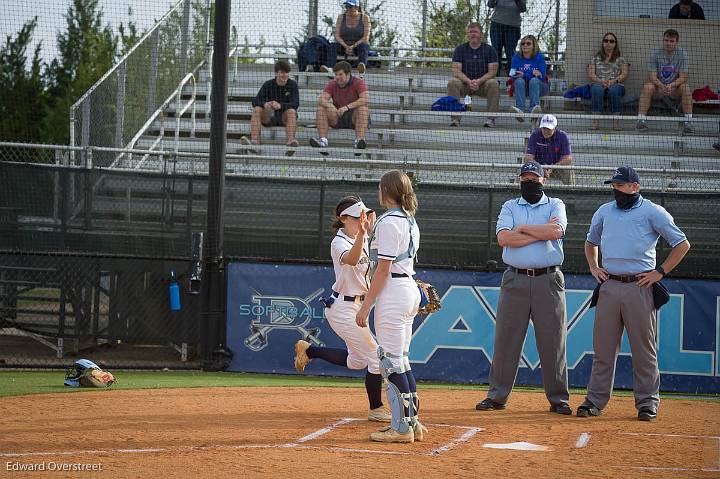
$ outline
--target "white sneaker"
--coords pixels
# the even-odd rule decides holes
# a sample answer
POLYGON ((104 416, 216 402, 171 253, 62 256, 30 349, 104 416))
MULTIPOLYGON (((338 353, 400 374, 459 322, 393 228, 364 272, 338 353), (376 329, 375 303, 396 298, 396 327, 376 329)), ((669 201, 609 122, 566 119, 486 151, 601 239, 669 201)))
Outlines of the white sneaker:
POLYGON ((484 123, 484 127, 487 128, 495 128, 496 124, 495 125, 495 120, 491 118, 490 118, 484 123))
POLYGON ((414 433, 412 427, 407 433, 403 434, 396 431, 389 426, 387 426, 370 435, 370 440, 377 442, 400 443, 410 443, 414 442, 414 433))
POLYGON ((305 72, 313 72, 314 70, 314 69, 313 65, 309 64, 305 66, 305 72))
MULTIPOLYGON (((524 114, 524 112, 519 108, 515 106, 512 106, 510 107, 513 112, 520 115, 524 114)), ((524 118, 521 116, 516 117, 516 119, 518 122, 522 123, 524 122, 524 118)))
POLYGON ((389 423, 392 418, 391 414, 388 410, 381 406, 375 409, 370 409, 368 413, 368 421, 375 422, 385 422, 389 423))
POLYGON ((427 427, 423 425, 420 421, 416 419, 413 423, 412 427, 414 434, 414 439, 419 442, 423 441, 428 431, 427 427))
POLYGON ((531 111, 531 114, 535 114, 539 115, 542 114, 542 109, 540 105, 537 105, 533 107, 531 111))
POLYGON ((298 340, 295 345, 295 350, 296 354, 294 360, 294 366, 297 372, 302 373, 311 360, 306 353, 307 349, 310 347, 310 343, 306 341, 302 340, 298 340))

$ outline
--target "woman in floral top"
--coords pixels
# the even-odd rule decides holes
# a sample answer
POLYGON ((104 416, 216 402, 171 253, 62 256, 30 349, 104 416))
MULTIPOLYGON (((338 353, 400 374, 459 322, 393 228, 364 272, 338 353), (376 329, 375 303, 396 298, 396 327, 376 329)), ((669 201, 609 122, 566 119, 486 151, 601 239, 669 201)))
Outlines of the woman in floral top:
MULTIPOLYGON (((605 95, 607 94, 610 110, 613 115, 619 115, 622 111, 622 98, 625 94, 625 88, 622 83, 628 75, 630 65, 621 54, 619 47, 619 43, 615 34, 608 32, 603 37, 601 47, 588 66, 588 76, 591 82, 592 114, 602 114, 605 95)), ((592 129, 597 130, 599 126, 599 120, 592 120, 592 129)), ((613 129, 620 130, 619 120, 613 120, 613 129)))

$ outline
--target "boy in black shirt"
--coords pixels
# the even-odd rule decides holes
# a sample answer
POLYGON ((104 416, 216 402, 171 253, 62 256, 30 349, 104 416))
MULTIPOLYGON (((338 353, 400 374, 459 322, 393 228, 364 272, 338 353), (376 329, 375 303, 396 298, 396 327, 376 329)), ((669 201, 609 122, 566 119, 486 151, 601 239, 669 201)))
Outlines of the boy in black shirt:
MULTIPOLYGON (((254 108, 251 118, 251 140, 244 136, 240 140, 243 145, 258 145, 260 141, 260 128, 261 124, 266 127, 286 126, 287 146, 291 148, 297 147, 299 143, 295 139, 295 135, 297 120, 297 109, 299 105, 299 92, 297 83, 289 77, 291 67, 287 61, 281 60, 274 65, 275 78, 264 83, 252 102, 254 108)), ((292 156, 296 150, 288 150, 285 155, 292 156)), ((257 153, 255 149, 250 152, 257 153)))

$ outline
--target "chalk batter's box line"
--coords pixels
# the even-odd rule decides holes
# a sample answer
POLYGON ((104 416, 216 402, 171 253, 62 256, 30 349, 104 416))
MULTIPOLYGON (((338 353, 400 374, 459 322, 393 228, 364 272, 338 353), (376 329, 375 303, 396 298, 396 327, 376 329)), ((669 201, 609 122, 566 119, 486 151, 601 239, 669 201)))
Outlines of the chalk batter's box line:
POLYGON ((356 421, 364 421, 364 419, 356 418, 343 418, 330 425, 320 429, 298 439, 294 442, 282 444, 215 445, 201 446, 182 446, 171 448, 151 448, 90 450, 25 452, 11 453, 0 453, 0 457, 14 458, 25 457, 60 456, 70 456, 88 454, 139 454, 177 452, 188 452, 212 450, 270 449, 303 449, 322 450, 334 452, 345 452, 389 455, 437 456, 467 442, 479 432, 483 431, 483 428, 442 424, 429 424, 427 426, 452 428, 463 430, 463 434, 457 438, 429 452, 386 451, 360 448, 348 448, 329 446, 312 446, 304 443, 325 435, 337 427, 356 421))
POLYGON ((295 444, 297 448, 309 448, 345 452, 356 452, 382 454, 401 455, 415 455, 436 456, 446 452, 468 442, 474 436, 479 432, 483 430, 482 428, 444 424, 427 424, 432 427, 452 428, 464 430, 463 434, 459 437, 429 452, 422 453, 418 452, 385 451, 369 449, 341 448, 332 446, 305 446, 301 444, 318 438, 330 432, 336 428, 354 421, 360 421, 363 419, 355 418, 343 418, 328 426, 320 429, 297 440, 295 444))
POLYGON ((617 465, 611 467, 620 468, 628 468, 646 470, 650 470, 687 471, 710 472, 720 472, 720 436, 696 435, 673 434, 661 433, 645 433, 621 432, 620 434, 626 435, 662 437, 672 437, 692 439, 712 439, 718 441, 718 463, 716 469, 700 468, 680 468, 664 467, 642 466, 627 466, 617 465))

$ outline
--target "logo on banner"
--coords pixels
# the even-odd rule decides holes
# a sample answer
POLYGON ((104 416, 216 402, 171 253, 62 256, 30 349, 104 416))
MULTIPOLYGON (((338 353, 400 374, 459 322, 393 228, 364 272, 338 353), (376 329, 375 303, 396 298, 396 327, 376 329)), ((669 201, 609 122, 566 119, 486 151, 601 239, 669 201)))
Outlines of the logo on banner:
POLYGON ((324 289, 318 289, 305 298, 298 297, 271 295, 265 295, 257 293, 252 296, 252 304, 245 304, 240 306, 240 315, 253 317, 250 322, 250 334, 244 341, 245 346, 254 351, 259 351, 267 347, 269 333, 274 330, 296 330, 301 338, 318 346, 323 344, 318 338, 321 332, 320 328, 307 328, 308 323, 315 317, 314 310, 310 303, 323 293, 324 289))

